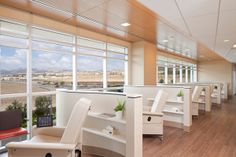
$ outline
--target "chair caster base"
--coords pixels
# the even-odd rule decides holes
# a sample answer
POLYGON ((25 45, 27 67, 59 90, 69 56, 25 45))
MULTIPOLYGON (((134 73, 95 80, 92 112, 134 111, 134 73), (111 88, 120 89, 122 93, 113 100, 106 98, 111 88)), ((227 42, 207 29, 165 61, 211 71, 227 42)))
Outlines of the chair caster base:
POLYGON ((160 141, 161 141, 162 143, 164 138, 162 134, 161 136, 159 136, 160 141))
POLYGON ((81 153, 82 154, 80 150, 75 150, 75 156, 77 157, 81 157, 81 153))

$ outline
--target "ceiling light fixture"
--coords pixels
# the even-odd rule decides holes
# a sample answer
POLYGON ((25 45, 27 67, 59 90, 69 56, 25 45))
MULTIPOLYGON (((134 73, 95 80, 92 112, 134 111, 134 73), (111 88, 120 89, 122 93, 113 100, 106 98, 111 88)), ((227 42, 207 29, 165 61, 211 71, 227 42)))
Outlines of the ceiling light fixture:
POLYGON ((165 39, 161 41, 164 43, 167 43, 168 41, 169 40, 165 39))
POLYGON ((126 22, 124 23, 122 23, 121 26, 127 27, 131 25, 130 23, 126 22))
POLYGON ((236 48, 236 44, 235 45, 234 43, 233 48, 236 48))
POLYGON ((229 40, 227 39, 225 39, 224 42, 229 42, 229 40))

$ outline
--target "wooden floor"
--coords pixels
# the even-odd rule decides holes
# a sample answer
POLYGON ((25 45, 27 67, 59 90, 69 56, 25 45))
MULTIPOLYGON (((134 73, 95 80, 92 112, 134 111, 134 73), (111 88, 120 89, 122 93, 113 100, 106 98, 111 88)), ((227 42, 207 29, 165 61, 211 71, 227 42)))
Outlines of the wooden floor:
MULTIPOLYGON (((162 143, 157 137, 144 137, 143 146, 143 157, 236 157, 236 96, 227 102, 223 102, 221 106, 213 106, 211 113, 207 113, 204 115, 200 115, 198 119, 193 119, 192 133, 186 133, 179 129, 169 127, 165 127, 164 134, 164 140, 162 143)), ((96 157, 92 156, 83 154, 82 157, 96 157)))
POLYGON ((164 133, 164 141, 162 144, 159 139, 151 138, 144 138, 143 153, 143 157, 236 157, 236 97, 227 102, 224 102, 221 106, 213 106, 211 113, 199 116, 199 119, 194 119, 191 133, 185 133, 179 129, 173 128, 165 128, 164 133))

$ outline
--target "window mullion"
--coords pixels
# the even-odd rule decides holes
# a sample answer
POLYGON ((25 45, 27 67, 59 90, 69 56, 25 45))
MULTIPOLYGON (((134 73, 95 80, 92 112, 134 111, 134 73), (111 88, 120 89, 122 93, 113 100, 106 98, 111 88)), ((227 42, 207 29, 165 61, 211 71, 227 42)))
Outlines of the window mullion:
POLYGON ((107 77, 108 77, 107 74, 107 61, 108 57, 107 56, 107 42, 106 44, 105 57, 103 59, 103 88, 107 88, 107 83, 108 85, 107 80, 108 80, 107 77))
POLYGON ((27 123, 27 127, 28 131, 30 134, 30 139, 32 136, 32 33, 31 35, 32 31, 32 28, 30 24, 28 25, 29 35, 28 44, 29 48, 28 46, 27 61, 27 119, 28 119, 27 123))
POLYGON ((73 53, 73 61, 72 68, 73 74, 72 72, 73 80, 73 90, 77 90, 77 58, 78 54, 77 56, 78 52, 77 37, 75 37, 75 44, 74 48, 73 48, 75 53, 73 53))

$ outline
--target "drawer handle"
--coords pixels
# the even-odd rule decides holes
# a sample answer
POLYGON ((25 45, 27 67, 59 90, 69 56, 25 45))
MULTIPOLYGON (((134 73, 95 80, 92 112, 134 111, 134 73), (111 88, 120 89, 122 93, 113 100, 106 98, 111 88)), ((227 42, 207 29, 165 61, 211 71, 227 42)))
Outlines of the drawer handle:
POLYGON ((149 123, 151 121, 151 117, 148 117, 147 121, 148 119, 149 123))

